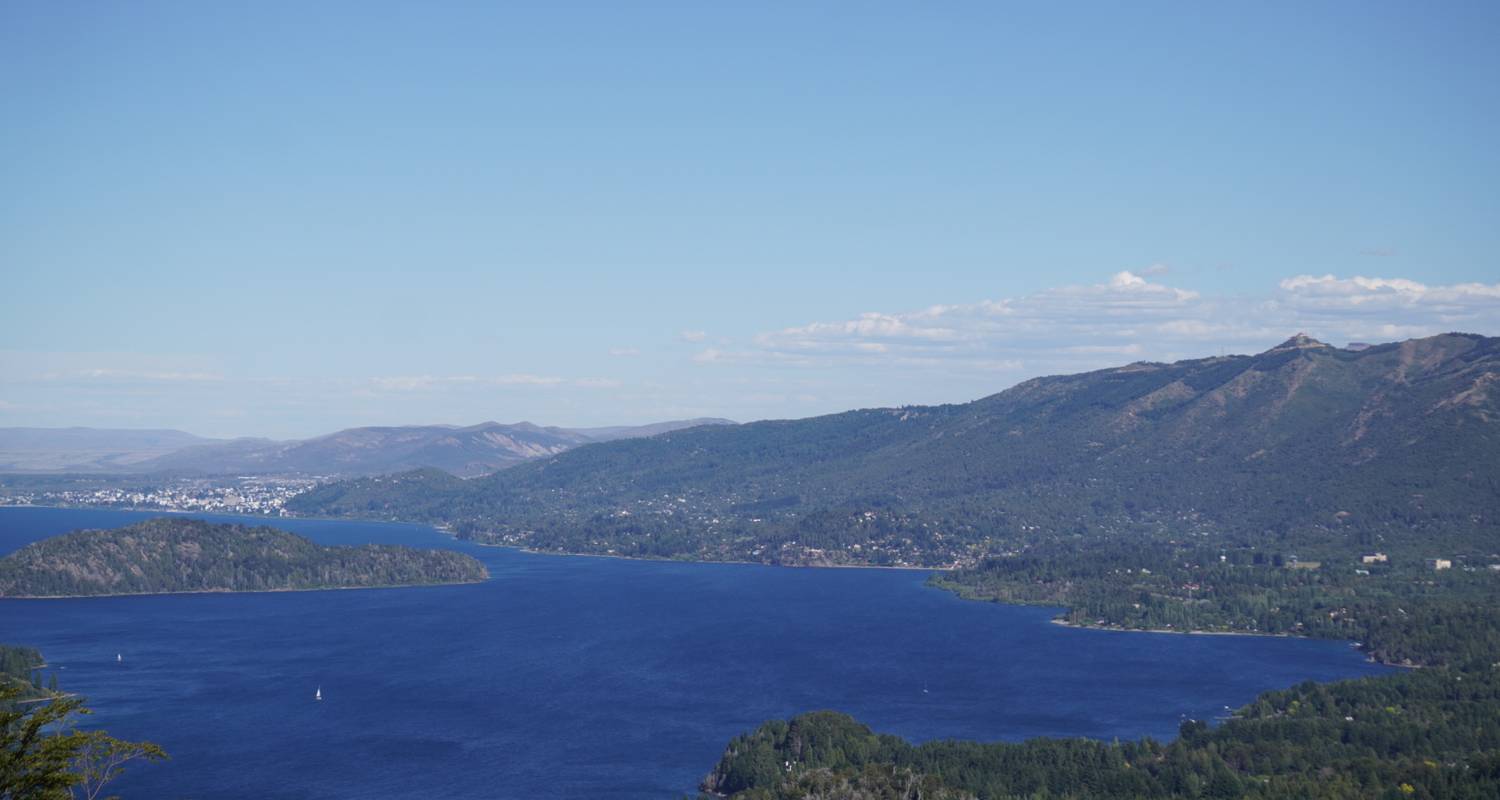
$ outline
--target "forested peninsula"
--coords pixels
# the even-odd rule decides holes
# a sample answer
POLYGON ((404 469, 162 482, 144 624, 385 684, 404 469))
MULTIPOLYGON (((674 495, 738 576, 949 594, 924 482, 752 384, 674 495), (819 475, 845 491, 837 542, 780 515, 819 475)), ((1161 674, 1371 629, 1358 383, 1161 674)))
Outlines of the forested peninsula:
POLYGON ((1237 632, 1349 639, 1382 662, 1423 667, 1466 663, 1500 647, 1500 338, 1457 333, 1358 348, 1338 348, 1298 335, 1261 354, 1133 364, 1082 374, 1039 378, 963 405, 859 410, 816 418, 688 429, 646 439, 588 445, 469 481, 431 470, 325 484, 292 499, 287 508, 304 514, 392 519, 445 525, 461 538, 546 551, 781 564, 949 567, 933 583, 971 598, 1065 606, 1070 624, 1142 630, 1237 632))
POLYGON ((113 530, 85 530, 37 541, 0 560, 0 597, 54 597, 195 592, 245 592, 387 587, 478 582, 489 577, 486 568, 472 556, 445 550, 425 550, 385 545, 350 547, 322 546, 297 535, 269 527, 214 523, 188 518, 156 518, 113 530))
POLYGON ((1431 800, 1489 800, 1500 795, 1500 691, 1494 678, 1467 670, 1413 670, 1399 675, 1322 685, 1311 682, 1262 695, 1220 726, 1187 720, 1175 741, 1102 742, 1082 739, 1036 739, 1020 743, 937 741, 914 745, 893 736, 877 734, 846 715, 824 711, 771 722, 733 740, 702 786, 703 790, 743 800, 838 798, 842 800, 919 800, 1072 798, 1078 800, 1253 798, 1264 800, 1365 800, 1369 798, 1427 798, 1431 800))
POLYGON ((970 598, 1063 606, 1070 624, 1137 630, 1210 631, 1348 639, 1382 662, 1419 667, 1396 675, 1266 693, 1218 727, 1190 720, 1172 743, 1039 740, 1024 743, 902 742, 830 711, 773 721, 731 742, 702 789, 747 800, 919 798, 1424 798, 1456 800, 1500 797, 1500 404, 1500 338, 1451 334, 1366 347, 1336 348, 1299 335, 1261 354, 1138 364, 1076 375, 1038 378, 964 405, 858 410, 822 417, 680 431, 644 440, 585 446, 469 481, 426 470, 320 486, 287 503, 297 513, 418 521, 446 525, 464 539, 553 551, 781 564, 846 564, 948 567, 932 583, 970 598))
POLYGON ((1129 365, 1087 373, 1037 378, 967 404, 854 410, 815 418, 693 428, 641 439, 587 445, 468 481, 431 469, 327 484, 288 500, 287 510, 297 514, 398 520, 446 526, 463 539, 559 552, 808 565, 972 566, 989 556, 1060 544, 1064 549, 1148 540, 1206 543, 1315 560, 1409 546, 1422 558, 1455 554, 1488 555, 1500 536, 1500 338, 1449 334, 1355 349, 1336 348, 1299 335, 1264 353, 1129 365))

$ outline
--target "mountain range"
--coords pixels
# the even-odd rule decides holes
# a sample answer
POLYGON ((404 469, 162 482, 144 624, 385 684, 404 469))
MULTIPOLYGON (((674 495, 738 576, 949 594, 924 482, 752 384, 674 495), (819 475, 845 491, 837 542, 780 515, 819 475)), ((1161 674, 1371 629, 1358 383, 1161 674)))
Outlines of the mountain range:
POLYGON ((537 457, 554 455, 586 443, 643 437, 700 425, 733 425, 729 420, 704 418, 641 425, 594 428, 541 427, 528 422, 509 424, 490 422, 465 427, 442 425, 352 428, 305 440, 277 441, 265 439, 208 439, 173 430, 144 431, 95 429, 0 428, 0 472, 70 472, 206 474, 289 474, 358 476, 429 467, 464 477, 482 475, 537 457))
POLYGON ((176 430, 69 428, 35 428, 9 427, 0 429, 0 472, 50 472, 54 471, 133 472, 138 464, 193 446, 223 443, 223 440, 211 439, 176 430))
POLYGON ((550 549, 663 557, 717 557, 776 562, 947 563, 1035 538, 1147 532, 1262 537, 1312 530, 1352 544, 1408 535, 1494 537, 1500 521, 1500 339, 1468 334, 1449 334, 1355 349, 1339 349, 1300 335, 1262 353, 1129 365, 1082 374, 1036 378, 989 397, 959 405, 866 409, 808 419, 698 428, 574 449, 465 483, 431 471, 324 485, 294 500, 290 508, 305 513, 397 518, 446 524, 472 539, 550 549))

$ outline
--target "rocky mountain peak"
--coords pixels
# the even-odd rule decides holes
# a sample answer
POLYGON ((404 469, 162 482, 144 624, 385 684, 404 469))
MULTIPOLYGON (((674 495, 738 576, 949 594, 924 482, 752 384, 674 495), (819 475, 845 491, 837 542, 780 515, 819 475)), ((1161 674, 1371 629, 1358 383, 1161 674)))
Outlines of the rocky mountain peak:
POLYGON ((1275 347, 1268 350, 1266 354, 1282 352, 1290 350, 1297 350, 1319 348, 1326 348, 1330 346, 1303 333, 1299 332, 1275 347))

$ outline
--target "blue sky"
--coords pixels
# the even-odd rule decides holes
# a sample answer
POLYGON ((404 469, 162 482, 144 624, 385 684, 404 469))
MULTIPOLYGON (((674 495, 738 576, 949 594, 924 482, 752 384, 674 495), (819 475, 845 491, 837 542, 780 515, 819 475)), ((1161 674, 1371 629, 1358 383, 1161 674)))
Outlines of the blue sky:
POLYGON ((175 427, 212 435, 304 436, 353 425, 529 419, 544 424, 618 424, 685 416, 794 417, 864 406, 973 400, 1038 374, 1268 347, 1300 329, 1335 342, 1396 339, 1454 329, 1500 335, 1500 6, 1493 3, 1148 3, 212 4, 7 3, 0 7, 0 272, 0 425, 175 427))

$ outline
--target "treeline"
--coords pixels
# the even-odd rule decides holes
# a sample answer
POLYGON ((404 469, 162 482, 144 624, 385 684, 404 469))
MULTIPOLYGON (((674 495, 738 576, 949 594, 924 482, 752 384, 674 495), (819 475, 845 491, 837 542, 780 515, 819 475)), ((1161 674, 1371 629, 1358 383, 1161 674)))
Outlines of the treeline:
POLYGON ((394 586, 480 581, 489 576, 482 563, 467 555, 445 550, 420 550, 398 546, 326 547, 290 533, 269 528, 214 523, 184 518, 159 518, 112 530, 80 531, 35 542, 0 560, 0 596, 31 597, 207 591, 261 591, 394 586))
POLYGON ((1299 798, 1429 798, 1433 800, 1476 800, 1500 796, 1500 685, 1492 666, 1479 670, 1425 670, 1329 685, 1309 683, 1264 695, 1217 728, 1200 721, 1184 722, 1178 739, 1168 744, 1147 740, 1125 743, 1040 739, 1015 744, 938 741, 915 746, 892 736, 877 734, 843 714, 818 712, 767 724, 732 741, 702 788, 746 800, 776 800, 818 796, 808 786, 866 782, 869 787, 835 796, 854 798, 898 797, 1059 798, 1262 798, 1272 800, 1299 798))
MULTIPOLYGON (((40 652, 33 648, 0 644, 0 689, 9 689, 18 693, 18 697, 24 699, 29 698, 44 697, 47 693, 43 688, 40 669, 45 665, 40 652)), ((51 680, 55 690, 55 674, 51 680)))
POLYGON ((316 488, 287 504, 296 513, 408 520, 448 525, 465 538, 548 549, 672 558, 726 558, 773 563, 945 564, 1068 537, 1120 541, 1167 535, 1272 541, 1317 537, 1349 547, 1420 542, 1446 548, 1500 538, 1500 399, 1469 391, 1500 366, 1500 339, 1447 334, 1355 352, 1296 343, 1257 355, 1150 364, 1032 380, 996 395, 963 405, 859 410, 809 419, 683 430, 645 439, 590 445, 465 482, 434 470, 341 482, 316 488))
POLYGON ((732 745, 707 789, 756 797, 1140 797, 1498 797, 1493 663, 1500 661, 1500 575, 1487 570, 1500 545, 1500 394, 1479 391, 1500 367, 1500 339, 1452 334, 1349 352, 1296 338, 1263 354, 1152 364, 1036 379, 967 405, 852 411, 818 418, 684 431, 644 440, 587 446, 467 482, 420 473, 327 485, 288 503, 294 512, 435 521, 477 541, 591 553, 789 563, 962 565, 939 582, 970 597, 1066 606, 1071 622, 1138 629, 1215 630, 1351 638, 1381 661, 1433 665, 1436 669, 1362 684, 1341 702, 1302 686, 1284 704, 1216 729, 1190 725, 1173 744, 1041 741, 1012 746, 949 742, 913 747, 831 714, 772 724, 732 745), (1452 558, 1452 570, 1427 571, 1424 558, 1452 558), (1358 558, 1379 549, 1391 562, 1364 566, 1358 558))
POLYGON ((969 598, 1065 606, 1069 623, 1143 630, 1210 631, 1297 635, 1355 640, 1374 658, 1390 663, 1436 666, 1482 662, 1500 652, 1500 572, 1488 569, 1492 558, 1475 556, 1473 565, 1460 559, 1457 568, 1435 571, 1426 566, 1420 547, 1394 552, 1387 563, 1362 564, 1356 551, 1303 541, 1322 562, 1258 548, 1155 541, 1136 543, 1091 543, 1087 547, 1055 543, 1012 555, 987 558, 975 567, 936 576, 932 582, 969 598))
POLYGON ((167 758, 165 751, 153 743, 118 740, 101 730, 79 730, 79 716, 90 713, 80 698, 58 695, 54 673, 51 690, 44 692, 33 685, 19 680, 15 670, 28 671, 44 663, 40 653, 34 649, 0 644, 0 713, 0 800, 67 800, 104 797, 105 786, 119 777, 128 763, 140 760, 157 761, 167 758))
POLYGON ((1216 798, 1313 799, 1416 798, 1463 800, 1500 796, 1500 576, 1482 536, 1454 554, 1452 569, 1432 570, 1425 562, 1433 547, 1411 542, 1384 551, 1387 561, 1367 564, 1357 556, 1368 548, 1289 532, 1260 542, 1222 535, 1118 542, 1069 537, 1038 541, 966 569, 935 576, 932 582, 973 598, 1066 606, 1069 622, 1131 629, 1216 630, 1355 639, 1375 659, 1428 666, 1384 677, 1322 685, 1313 683, 1263 694, 1221 726, 1190 720, 1172 743, 1040 739, 1017 744, 944 741, 916 745, 874 733, 846 716, 826 711, 771 723, 734 740, 704 784, 704 790, 750 800, 829 797, 857 800, 880 798, 1216 798))
POLYGON ((34 648, 0 644, 0 676, 25 680, 29 681, 33 672, 44 665, 40 652, 34 648))

